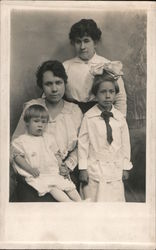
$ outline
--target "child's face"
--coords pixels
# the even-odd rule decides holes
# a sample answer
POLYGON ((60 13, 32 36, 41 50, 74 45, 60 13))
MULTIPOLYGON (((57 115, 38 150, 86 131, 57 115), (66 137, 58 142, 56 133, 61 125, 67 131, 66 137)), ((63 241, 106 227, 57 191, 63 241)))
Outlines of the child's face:
POLYGON ((107 110, 111 110, 112 104, 114 101, 116 93, 115 91, 115 87, 113 83, 109 81, 105 81, 101 83, 97 92, 96 98, 97 98, 98 103, 100 107, 107 110))
POLYGON ((63 79, 54 75, 51 71, 46 71, 43 75, 43 82, 42 84, 44 93, 45 93, 47 100, 51 103, 57 103, 61 100, 64 95, 65 91, 65 84, 63 79))
POLYGON ((39 117, 35 117, 37 118, 31 118, 29 122, 25 125, 27 125, 28 134, 30 134, 34 136, 42 136, 45 129, 47 125, 47 119, 45 118, 39 117))
POLYGON ((79 37, 76 38, 74 44, 75 50, 77 54, 77 56, 81 58, 82 60, 86 61, 92 58, 95 52, 96 43, 93 40, 90 36, 85 36, 81 38, 79 37))

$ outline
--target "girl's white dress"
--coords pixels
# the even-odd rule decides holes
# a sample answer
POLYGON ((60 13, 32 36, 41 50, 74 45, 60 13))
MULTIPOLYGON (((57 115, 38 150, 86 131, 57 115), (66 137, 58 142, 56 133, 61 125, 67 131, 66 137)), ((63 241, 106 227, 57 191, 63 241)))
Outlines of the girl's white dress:
POLYGON ((110 125, 112 128, 113 141, 110 145, 107 141, 107 135, 106 126, 105 122, 101 116, 101 111, 96 104, 95 106, 88 111, 84 116, 84 117, 80 131, 78 142, 79 168, 80 170, 87 169, 89 174, 89 185, 85 188, 86 196, 88 196, 84 198, 90 197, 93 201, 125 201, 124 188, 122 180, 122 176, 123 170, 129 170, 133 167, 130 161, 130 148, 129 133, 126 121, 122 113, 113 107, 111 111, 113 113, 113 117, 110 118, 110 125))
MULTIPOLYGON (((60 112, 54 120, 51 116, 46 130, 46 131, 49 135, 53 135, 51 136, 56 139, 55 140, 63 158, 65 159, 66 158, 65 162, 68 167, 72 170, 76 167, 78 163, 77 154, 77 139, 80 126, 82 118, 82 113, 80 109, 76 104, 64 101, 64 106, 61 112, 60 112)), ((37 98, 39 99, 34 99, 26 103, 25 102, 24 108, 25 107, 19 121, 16 129, 13 135, 13 139, 18 137, 20 135, 26 133, 25 122, 24 124, 23 116, 25 109, 29 106, 33 104, 38 104, 42 105, 46 107, 45 100, 45 98, 37 98)))
POLYGON ((11 158, 14 159, 18 155, 20 155, 25 158, 25 159, 31 167, 39 169, 40 173, 39 177, 35 178, 27 172, 22 169, 16 165, 13 159, 13 165, 19 174, 25 177, 26 182, 37 190, 40 197, 50 191, 52 187, 56 187, 64 191, 69 191, 75 189, 75 185, 69 180, 64 178, 63 176, 59 175, 59 169, 58 162, 55 155, 58 151, 58 147, 52 137, 51 137, 46 133, 42 136, 33 136, 28 134, 24 134, 12 141, 11 148, 11 158))

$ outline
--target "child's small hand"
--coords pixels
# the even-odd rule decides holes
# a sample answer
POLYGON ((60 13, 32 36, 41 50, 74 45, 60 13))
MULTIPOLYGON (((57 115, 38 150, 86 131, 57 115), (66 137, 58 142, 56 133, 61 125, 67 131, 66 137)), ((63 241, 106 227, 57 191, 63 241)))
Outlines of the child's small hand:
POLYGON ((127 170, 123 170, 122 180, 127 180, 129 177, 129 171, 127 170))
POLYGON ((60 176, 61 175, 65 177, 63 178, 68 178, 70 173, 70 170, 65 163, 62 163, 62 164, 59 169, 60 176))
POLYGON ((36 168, 32 168, 31 171, 31 175, 35 178, 36 178, 40 175, 40 171, 36 168))
POLYGON ((88 171, 84 169, 85 170, 80 170, 79 177, 79 181, 86 185, 87 185, 89 180, 88 171))

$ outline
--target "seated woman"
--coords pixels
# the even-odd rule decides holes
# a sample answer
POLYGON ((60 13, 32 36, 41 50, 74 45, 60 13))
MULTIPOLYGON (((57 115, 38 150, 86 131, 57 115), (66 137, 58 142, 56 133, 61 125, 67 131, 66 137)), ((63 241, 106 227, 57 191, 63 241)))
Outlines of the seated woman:
MULTIPOLYGON (((110 63, 111 64, 110 60, 107 59, 100 55, 96 54, 96 47, 101 37, 102 32, 97 26, 96 22, 91 19, 83 19, 78 22, 74 24, 71 28, 69 36, 71 43, 74 47, 76 53, 76 57, 66 61, 63 63, 68 76, 68 81, 66 89, 66 99, 77 104, 78 104, 82 111, 84 113, 93 106, 95 105, 95 96, 91 92, 93 81, 93 77, 90 71, 92 66, 97 67, 97 68, 102 65, 107 64, 111 71, 110 63)), ((123 81, 121 77, 118 80, 119 92, 116 96, 114 103, 115 108, 119 110, 126 116, 127 105, 126 104, 126 95, 123 81)), ((121 64, 120 62, 117 63, 121 64)))
MULTIPOLYGON (((32 100, 24 104, 24 111, 28 105, 37 104, 45 106, 48 111, 49 115, 49 119, 46 131, 51 136, 55 137, 56 142, 60 152, 63 158, 63 165, 60 169, 60 174, 66 176, 76 168, 77 164, 77 137, 81 122, 82 118, 82 112, 76 104, 67 102, 63 99, 65 91, 67 80, 67 76, 64 68, 62 64, 58 61, 45 61, 39 68, 36 74, 37 80, 37 84, 43 91, 44 95, 40 98, 32 100)), ((25 124, 23 119, 24 113, 23 111, 20 119, 12 139, 16 138, 20 135, 26 133, 26 129, 25 124)), ((30 195, 26 193, 26 189, 23 193, 23 187, 19 190, 17 186, 19 201, 24 200, 24 196, 27 196, 26 201, 33 201, 29 200, 30 195)), ((41 201, 41 197, 39 200, 36 192, 33 196, 34 201, 41 201)), ((18 180, 19 185, 24 183, 18 175, 19 182, 18 180)), ((29 186, 29 191, 32 191, 29 186)))

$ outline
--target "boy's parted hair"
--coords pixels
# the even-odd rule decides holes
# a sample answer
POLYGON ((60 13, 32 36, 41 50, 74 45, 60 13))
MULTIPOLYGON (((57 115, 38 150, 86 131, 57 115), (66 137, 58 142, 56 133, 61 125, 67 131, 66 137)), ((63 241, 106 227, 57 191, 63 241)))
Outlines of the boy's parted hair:
POLYGON ((93 82, 93 83, 92 87, 91 92, 96 96, 101 83, 105 81, 109 81, 113 83, 114 85, 116 94, 119 93, 119 87, 117 82, 116 79, 104 70, 102 75, 95 75, 93 82))
POLYGON ((41 89, 43 88, 42 84, 43 80, 43 74, 47 71, 51 71, 54 75, 55 76, 62 78, 64 81, 66 85, 67 81, 67 75, 65 71, 65 69, 62 63, 56 60, 51 60, 43 62, 41 66, 39 66, 37 72, 36 71, 37 84, 41 89))
POLYGON ((94 20, 90 19, 81 19, 80 21, 72 25, 69 35, 69 38, 72 44, 74 43, 76 38, 78 37, 82 38, 84 36, 90 36, 94 42, 100 40, 102 32, 101 31, 97 26, 96 22, 94 20))
POLYGON ((41 105, 37 104, 34 104, 30 106, 25 110, 24 116, 23 118, 26 123, 30 121, 31 118, 40 118, 38 117, 42 118, 47 119, 47 123, 49 120, 49 115, 47 110, 41 105))

